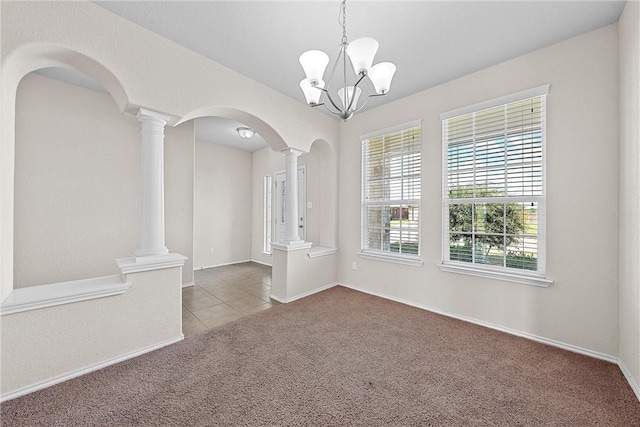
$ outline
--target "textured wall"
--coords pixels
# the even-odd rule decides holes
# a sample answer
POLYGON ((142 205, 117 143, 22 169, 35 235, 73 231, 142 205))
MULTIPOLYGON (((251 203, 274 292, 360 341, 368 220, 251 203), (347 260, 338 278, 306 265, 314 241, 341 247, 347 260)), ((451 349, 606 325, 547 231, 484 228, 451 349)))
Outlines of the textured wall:
POLYGON ((194 215, 194 155, 195 147, 194 124, 192 120, 175 127, 165 127, 165 243, 170 252, 178 253, 187 257, 182 270, 182 283, 187 284, 193 282, 194 215))
MULTIPOLYGON (((136 118, 120 113, 110 95, 74 86, 31 73, 24 78, 18 90, 17 107, 15 177, 14 280, 15 288, 116 274, 120 272, 115 263, 116 258, 132 256, 139 243, 140 209, 140 161, 141 149, 140 124, 136 118)), ((192 241, 193 171, 193 123, 189 122, 174 128, 165 128, 165 221, 167 247, 188 257, 184 272, 184 283, 194 280, 191 265, 192 241)))
POLYGON ((2 118, 0 149, 0 300, 4 300, 10 294, 13 284, 13 263, 14 143, 15 95, 19 80, 29 72, 42 67, 63 65, 78 69, 95 78, 116 95, 118 107, 133 113, 140 106, 173 116, 172 124, 204 115, 218 113, 242 121, 258 130, 273 147, 283 148, 288 146, 306 151, 316 139, 337 142, 337 121, 294 100, 243 76, 117 16, 89 2, 1 2, 1 55, 3 72, 0 77, 2 118))
POLYGON ((640 175, 640 47, 640 4, 636 1, 628 1, 619 22, 620 86, 620 247, 619 251, 620 277, 620 361, 633 377, 636 385, 636 393, 640 393, 640 175))
MULTIPOLYGON (((194 226, 194 268, 198 268, 251 260, 251 222, 252 218, 251 203, 252 198, 251 163, 251 152, 240 150, 217 144, 196 140, 194 226)), ((260 186, 256 190, 261 195, 260 186)))
POLYGON ((613 25, 585 34, 358 115, 343 126, 340 141, 340 253, 339 282, 369 291, 391 296, 408 302, 467 317, 613 356, 618 354, 618 207, 618 86, 617 27, 613 25), (544 288, 443 272, 436 267, 441 261, 442 234, 441 183, 441 113, 538 86, 550 83, 547 118, 547 256, 548 276, 556 282, 548 288, 544 288), (423 267, 414 267, 360 259, 360 135, 422 118, 423 139, 421 236, 423 267), (358 263, 358 271, 350 269, 353 261, 358 263))
POLYGON ((0 365, 1 385, 0 394, 4 395, 39 383, 56 380, 67 375, 87 369, 91 370, 100 364, 160 345, 165 345, 181 338, 181 290, 178 284, 181 276, 180 266, 168 269, 129 274, 126 280, 132 285, 124 294, 2 316, 0 331, 2 336, 0 365))
POLYGON ((18 91, 16 104, 16 122, 14 265, 15 288, 116 274, 120 272, 114 260, 121 257, 132 256, 138 244, 140 217, 140 125, 135 117, 126 116, 118 111, 110 95, 74 86, 31 73, 22 80, 18 91))

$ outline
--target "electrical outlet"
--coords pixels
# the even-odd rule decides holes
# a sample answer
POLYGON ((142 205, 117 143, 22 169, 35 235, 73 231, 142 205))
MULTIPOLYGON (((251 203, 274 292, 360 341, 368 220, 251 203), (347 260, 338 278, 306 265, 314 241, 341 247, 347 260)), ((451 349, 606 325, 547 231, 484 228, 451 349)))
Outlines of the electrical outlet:
POLYGON ((213 247, 211 248, 210 249, 210 254, 213 254, 215 251, 213 247))
POLYGON ((354 262, 352 264, 352 270, 357 270, 357 264, 358 263, 354 262))

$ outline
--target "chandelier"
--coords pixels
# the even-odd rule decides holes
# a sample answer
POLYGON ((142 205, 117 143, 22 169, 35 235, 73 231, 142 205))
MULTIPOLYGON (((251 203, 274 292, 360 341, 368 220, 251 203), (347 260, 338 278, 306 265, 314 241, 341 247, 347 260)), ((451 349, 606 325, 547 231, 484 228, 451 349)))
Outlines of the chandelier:
POLYGON ((373 61, 378 48, 378 42, 372 38, 360 38, 348 43, 346 28, 346 0, 342 0, 339 15, 339 23, 342 29, 342 37, 339 52, 326 84, 323 80, 323 76, 329 61, 329 57, 325 52, 318 50, 310 50, 305 52, 300 56, 299 61, 307 77, 300 82, 300 86, 303 92, 307 103, 312 107, 324 105, 327 110, 346 121, 366 105, 370 97, 387 95, 397 66, 390 62, 382 62, 372 66, 373 61), (342 63, 343 71, 342 86, 336 91, 340 102, 336 102, 335 93, 330 92, 332 83, 338 63, 342 63), (351 78, 353 84, 348 84, 347 71, 347 55, 349 58, 356 76, 351 78), (363 103, 359 103, 364 88, 367 93, 363 103))

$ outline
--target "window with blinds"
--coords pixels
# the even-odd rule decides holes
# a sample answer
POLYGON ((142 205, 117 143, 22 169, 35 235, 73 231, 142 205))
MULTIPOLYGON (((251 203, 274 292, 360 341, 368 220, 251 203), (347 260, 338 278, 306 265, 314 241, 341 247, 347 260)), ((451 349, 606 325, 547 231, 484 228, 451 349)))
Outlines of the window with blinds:
POLYGON ((456 263, 493 268, 512 269, 534 273, 544 273, 545 177, 545 105, 548 86, 521 93, 520 99, 514 94, 508 102, 495 105, 485 104, 479 109, 461 114, 454 112, 443 115, 442 127, 443 147, 443 245, 444 263, 456 263))
POLYGON ((392 129, 362 137, 362 162, 363 228, 362 249, 363 253, 385 253, 398 255, 415 256, 419 255, 419 228, 421 185, 421 126, 418 121, 392 129))

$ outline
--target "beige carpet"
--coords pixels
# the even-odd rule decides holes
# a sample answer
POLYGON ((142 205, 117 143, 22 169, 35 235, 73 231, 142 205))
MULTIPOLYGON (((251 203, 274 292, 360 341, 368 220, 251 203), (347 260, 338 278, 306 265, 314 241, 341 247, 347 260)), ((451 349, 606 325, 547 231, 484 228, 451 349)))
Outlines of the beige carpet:
POLYGON ((566 426, 640 426, 640 405, 618 366, 336 286, 319 294, 244 318, 160 350, 2 404, 0 411, 3 426, 90 426, 165 425, 178 426, 204 425, 397 426, 433 425, 566 426))

